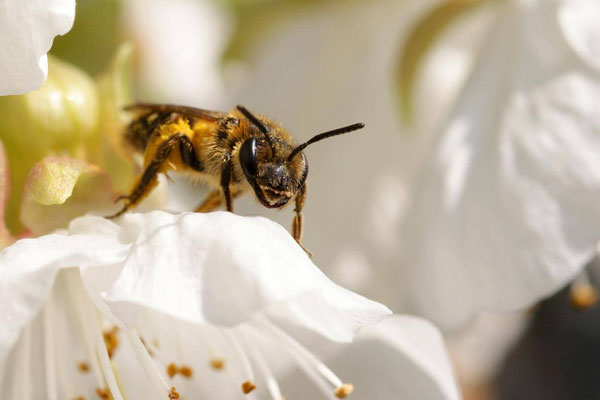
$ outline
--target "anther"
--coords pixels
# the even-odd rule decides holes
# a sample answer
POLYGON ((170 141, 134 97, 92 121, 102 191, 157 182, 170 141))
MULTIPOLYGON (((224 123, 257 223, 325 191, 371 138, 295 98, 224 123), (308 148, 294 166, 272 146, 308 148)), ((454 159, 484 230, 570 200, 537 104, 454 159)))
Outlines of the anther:
POLYGON ((192 368, 186 365, 182 365, 179 370, 179 373, 183 376, 187 378, 191 378, 192 374, 192 368))
POLYGON ((213 369, 217 370, 221 370, 224 368, 225 364, 225 360, 221 358, 212 358, 210 361, 210 365, 213 369))
POLYGON ((88 363, 86 362, 81 362, 79 363, 78 363, 77 367, 82 373, 86 373, 89 372, 90 368, 88 363))
POLYGON ((177 391, 175 387, 171 387, 171 388, 170 392, 168 396, 169 400, 173 400, 178 399, 180 398, 180 394, 177 391))
POLYGON ((253 383, 249 381, 245 381, 241 386, 243 394, 247 394, 253 391, 256 387, 253 383))
POLYGON ((345 383, 339 387, 335 390, 335 396, 341 399, 346 397, 352 393, 354 389, 353 385, 345 383))
POLYGON ((597 289, 592 285, 588 283, 574 283, 571 287, 570 295, 572 307, 577 310, 584 310, 589 308, 593 306, 598 302, 599 294, 597 289))
POLYGON ((179 367, 174 363, 170 363, 167 367, 167 375, 172 379, 175 375, 180 374, 186 378, 191 378, 191 377, 193 373, 192 368, 186 365, 181 365, 183 366, 179 367))
POLYGON ((109 394, 107 390, 103 388, 96 388, 96 393, 100 399, 104 400, 108 400, 109 398, 109 394))
POLYGON ((174 363, 170 363, 167 367, 167 375, 171 378, 172 378, 177 374, 178 370, 177 366, 174 363))
POLYGON ((118 347, 119 341, 118 335, 117 335, 119 328, 115 326, 110 330, 103 332, 103 336, 105 343, 106 348, 110 359, 112 356, 117 347, 118 347))

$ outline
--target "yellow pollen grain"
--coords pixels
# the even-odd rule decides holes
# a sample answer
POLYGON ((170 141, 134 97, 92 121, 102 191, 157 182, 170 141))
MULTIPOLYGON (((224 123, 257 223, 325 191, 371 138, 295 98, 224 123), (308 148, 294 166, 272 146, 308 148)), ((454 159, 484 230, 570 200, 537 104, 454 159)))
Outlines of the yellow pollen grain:
POLYGON ((181 398, 175 387, 172 387, 168 397, 170 399, 168 400, 173 400, 181 398))
POLYGON ((245 381, 241 386, 242 392, 245 394, 247 394, 253 391, 256 387, 253 383, 249 381, 245 381))
POLYGON ((82 373, 86 373, 89 372, 90 368, 88 363, 86 362, 81 362, 79 363, 78 363, 77 367, 82 373))
POLYGON ((109 397, 109 393, 106 389, 100 388, 96 388, 96 393, 99 397, 99 398, 103 400, 107 400, 111 397, 109 397))
POLYGON ((178 373, 178 369, 176 365, 174 363, 170 363, 167 367, 167 375, 171 378, 172 378, 178 373))
POLYGON ((216 370, 220 370, 224 368, 225 362, 225 360, 221 358, 214 358, 210 360, 210 364, 212 368, 216 370))
POLYGON ((346 383, 336 389, 334 393, 336 397, 337 397, 341 399, 346 397, 352 393, 354 389, 354 388, 352 384, 348 384, 346 383))
POLYGON ((581 284, 575 285, 571 288, 571 304, 574 309, 579 310, 583 310, 589 308, 594 305, 598 302, 599 294, 597 289, 593 286, 589 284, 581 284))
POLYGON ((193 373, 192 368, 186 365, 182 365, 179 369, 179 373, 183 376, 190 379, 193 373))

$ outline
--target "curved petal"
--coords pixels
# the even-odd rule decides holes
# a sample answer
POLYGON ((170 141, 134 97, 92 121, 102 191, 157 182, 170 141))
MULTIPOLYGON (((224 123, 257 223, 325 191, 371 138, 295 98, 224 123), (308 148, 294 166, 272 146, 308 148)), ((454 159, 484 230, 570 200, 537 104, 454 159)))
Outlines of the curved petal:
POLYGON ((71 219, 90 211, 105 208, 113 203, 113 194, 108 177, 97 167, 80 160, 64 157, 47 157, 33 167, 26 181, 21 208, 21 221, 36 235, 46 233, 58 228, 65 228, 71 219))
POLYGON ((563 1, 558 15, 561 28, 567 40, 577 54, 592 67, 600 70, 600 23, 600 3, 594 0, 580 0, 578 1, 563 1))
POLYGON ((572 52, 561 39, 551 2, 531 2, 508 5, 495 26, 480 56, 480 60, 441 132, 438 142, 419 179, 405 231, 406 265, 411 266, 408 290, 417 309, 446 328, 455 328, 478 310, 512 310, 526 307, 557 290, 575 275, 593 254, 600 235, 600 210, 596 204, 600 193, 600 164, 596 155, 600 150, 600 120, 596 111, 600 108, 600 76, 574 68, 572 52))
POLYGON ((70 30, 73 24, 75 12, 75 0, 57 0, 28 2, 16 0, 0 0, 0 12, 0 95, 19 94, 28 92, 40 87, 47 77, 48 67, 47 53, 55 36, 64 34, 70 30))
POLYGON ((53 286, 56 275, 60 269, 70 267, 86 268, 92 266, 112 265, 124 259, 129 245, 122 243, 118 240, 118 226, 112 222, 101 218, 94 218, 93 223, 83 227, 74 225, 71 234, 57 233, 33 239, 23 239, 4 249, 0 254, 0 304, 4 305, 0 318, 0 360, 4 359, 24 328, 41 308, 53 286))
POLYGON ((204 214, 188 213, 177 215, 157 211, 151 213, 126 215, 121 222, 123 229, 121 236, 126 241, 134 237, 131 251, 117 280, 107 292, 105 297, 111 304, 114 313, 125 322, 134 325, 140 305, 158 310, 180 319, 200 324, 235 325, 247 320, 256 312, 264 310, 294 320, 337 340, 350 340, 357 329, 365 324, 376 322, 391 312, 387 308, 335 285, 311 262, 304 252, 281 226, 266 219, 243 217, 224 212, 204 214))

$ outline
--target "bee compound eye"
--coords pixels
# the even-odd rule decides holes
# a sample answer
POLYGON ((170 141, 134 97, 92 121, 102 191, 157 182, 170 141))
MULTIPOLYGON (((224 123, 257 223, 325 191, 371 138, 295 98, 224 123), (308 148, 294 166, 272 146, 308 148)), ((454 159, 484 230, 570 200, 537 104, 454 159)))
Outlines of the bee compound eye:
POLYGON ((257 138, 250 138, 243 143, 240 149, 239 156, 241 165, 244 172, 247 177, 254 177, 257 172, 257 138))

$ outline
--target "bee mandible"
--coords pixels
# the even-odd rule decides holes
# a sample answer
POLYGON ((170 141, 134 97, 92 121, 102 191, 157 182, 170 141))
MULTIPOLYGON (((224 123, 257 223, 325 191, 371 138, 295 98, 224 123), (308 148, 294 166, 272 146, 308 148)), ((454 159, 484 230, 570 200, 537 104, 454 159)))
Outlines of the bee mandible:
POLYGON ((178 105, 138 103, 124 108, 129 111, 138 113, 137 117, 130 123, 124 136, 125 142, 144 155, 142 173, 135 181, 128 195, 117 198, 125 202, 121 211, 107 218, 116 218, 141 202, 158 183, 158 174, 173 171, 189 173, 215 188, 197 208, 195 212, 210 212, 224 203, 227 211, 233 212, 233 200, 241 194, 253 191, 262 205, 268 208, 283 208, 293 197, 295 201, 295 214, 292 225, 292 236, 301 245, 304 221, 302 212, 306 196, 306 181, 308 173, 308 163, 303 150, 311 144, 327 138, 364 128, 364 124, 358 123, 322 133, 299 145, 295 145, 289 133, 281 126, 267 118, 253 114, 243 106, 238 106, 228 113, 213 111, 178 105))

